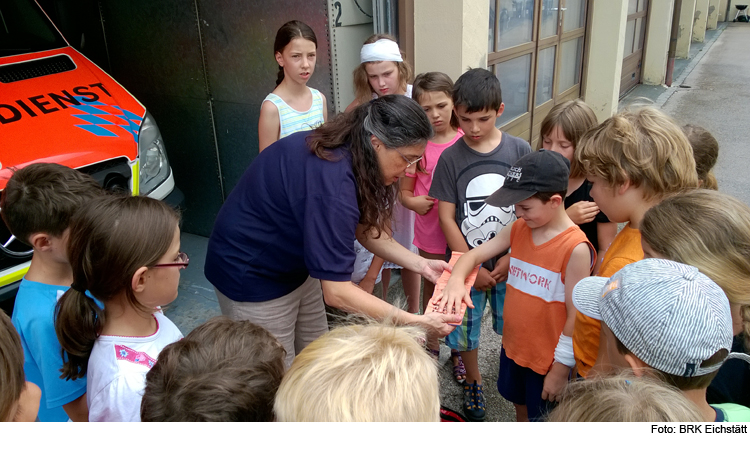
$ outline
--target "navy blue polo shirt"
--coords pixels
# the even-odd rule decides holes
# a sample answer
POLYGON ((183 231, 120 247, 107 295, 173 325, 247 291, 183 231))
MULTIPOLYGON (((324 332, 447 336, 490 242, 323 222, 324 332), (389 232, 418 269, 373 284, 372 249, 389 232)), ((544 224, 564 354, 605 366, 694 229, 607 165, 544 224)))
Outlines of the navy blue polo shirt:
POLYGON ((264 150, 251 164, 225 202, 218 215, 208 244, 205 268, 205 276, 220 292, 232 300, 254 302, 271 300, 288 294, 304 283, 308 275, 321 280, 350 281, 356 254, 353 247, 355 232, 360 216, 357 199, 357 188, 348 152, 334 151, 337 161, 320 160, 304 142, 310 131, 295 133, 276 142, 264 150))

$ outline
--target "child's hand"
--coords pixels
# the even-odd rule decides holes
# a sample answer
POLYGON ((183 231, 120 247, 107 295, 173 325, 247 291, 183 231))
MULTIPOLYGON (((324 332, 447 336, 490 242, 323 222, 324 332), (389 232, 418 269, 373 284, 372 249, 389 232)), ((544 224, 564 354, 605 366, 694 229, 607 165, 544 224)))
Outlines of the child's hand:
POLYGON ((360 282, 358 286, 363 290, 369 294, 372 294, 373 290, 374 290, 375 280, 368 277, 364 277, 360 282))
POLYGON ((454 307, 457 312, 460 312, 462 302, 466 303, 468 307, 473 308, 473 303, 463 281, 452 276, 442 292, 436 296, 436 300, 439 300, 437 311, 447 314, 452 314, 454 307))
POLYGON ((550 370, 544 379, 543 386, 542 399, 552 402, 558 402, 561 398, 561 394, 568 382, 571 369, 568 367, 558 362, 554 362, 550 370))
POLYGON ((508 274, 510 255, 508 252, 507 254, 498 259, 496 263, 495 267, 490 274, 495 281, 499 283, 507 280, 508 274))
POLYGON ((411 209, 420 215, 425 215, 434 207, 435 203, 435 199, 431 197, 426 195, 418 196, 412 198, 410 202, 409 209, 411 209))
POLYGON ((584 201, 580 201, 567 208, 566 212, 571 220, 578 225, 590 222, 594 219, 599 212, 599 208, 595 202, 584 201))
POLYGON ((483 291, 491 288, 495 286, 497 282, 486 268, 480 267, 478 274, 474 283, 474 288, 479 291, 483 291))

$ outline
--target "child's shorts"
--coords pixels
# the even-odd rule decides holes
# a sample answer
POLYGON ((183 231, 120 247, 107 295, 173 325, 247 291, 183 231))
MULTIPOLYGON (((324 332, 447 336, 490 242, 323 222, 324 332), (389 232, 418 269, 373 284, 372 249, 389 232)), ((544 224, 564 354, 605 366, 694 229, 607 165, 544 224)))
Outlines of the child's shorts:
POLYGON ((456 327, 457 328, 446 337, 445 342, 449 348, 460 351, 470 351, 478 348, 480 335, 481 321, 488 301, 492 310, 493 328, 497 334, 502 334, 503 322, 503 308, 506 290, 506 282, 500 282, 494 287, 484 291, 478 291, 471 287, 470 296, 475 308, 467 308, 461 325, 456 327))
POLYGON ((507 356, 503 347, 501 351, 497 388, 502 397, 515 404, 527 406, 529 421, 538 421, 543 420, 552 408, 552 403, 542 399, 543 385, 545 376, 539 374, 528 368, 520 366, 507 356))

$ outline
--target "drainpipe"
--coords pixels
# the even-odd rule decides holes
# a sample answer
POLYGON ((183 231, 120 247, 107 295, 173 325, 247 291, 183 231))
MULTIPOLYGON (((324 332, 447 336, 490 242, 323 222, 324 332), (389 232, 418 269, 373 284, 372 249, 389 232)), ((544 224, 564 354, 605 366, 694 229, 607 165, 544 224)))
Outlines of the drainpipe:
POLYGON ((667 69, 665 79, 665 83, 667 86, 671 86, 673 81, 674 62, 675 60, 676 48, 678 37, 680 13, 682 4, 682 0, 675 0, 673 12, 672 24, 668 54, 667 69))

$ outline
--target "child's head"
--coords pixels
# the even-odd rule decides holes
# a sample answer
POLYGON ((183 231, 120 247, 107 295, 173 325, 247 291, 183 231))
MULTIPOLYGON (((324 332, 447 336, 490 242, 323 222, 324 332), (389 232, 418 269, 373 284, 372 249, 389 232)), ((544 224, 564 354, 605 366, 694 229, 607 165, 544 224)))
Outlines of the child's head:
POLYGON ((631 368, 638 374, 654 369, 667 383, 683 391, 707 388, 728 356, 732 345, 732 321, 727 297, 718 285, 694 267, 668 260, 649 258, 627 265, 610 278, 590 277, 584 279, 575 286, 573 293, 574 304, 578 311, 592 318, 602 320, 602 333, 607 343, 606 350, 613 365, 623 368, 631 368))
POLYGON ((287 75, 294 80, 305 84, 314 72, 316 59, 317 41, 314 31, 306 24, 297 20, 293 20, 282 25, 277 32, 274 44, 274 55, 279 67, 276 85, 281 83, 287 75))
POLYGON ((24 366, 24 354, 20 338, 10 319, 4 312, 0 310, 0 422, 23 421, 35 421, 40 403, 41 392, 37 386, 32 383, 25 381, 24 366))
POLYGON ((379 97, 386 95, 406 93, 407 85, 413 78, 413 70, 402 54, 396 41, 392 36, 385 34, 376 34, 369 37, 365 42, 360 53, 361 64, 353 71, 354 81, 355 97, 361 104, 370 101, 373 92, 379 97))
POLYGON ((716 190, 718 189, 718 183, 712 171, 712 170, 718 159, 719 145, 717 141, 707 129, 696 125, 684 125, 683 130, 693 150, 696 168, 701 187, 716 190))
POLYGON ((279 421, 317 421, 324 422, 347 421, 405 421, 439 421, 439 388, 436 364, 417 340, 424 337, 424 333, 413 327, 397 327, 387 324, 373 323, 364 325, 351 325, 337 328, 315 340, 298 355, 281 383, 273 408, 279 421))
POLYGON ((690 401, 676 389, 655 378, 635 376, 632 372, 626 371, 620 374, 604 378, 598 377, 575 381, 568 384, 562 394, 562 399, 549 416, 548 421, 555 422, 699 422, 703 419, 695 404, 690 401))
POLYGON ((504 106, 502 99, 502 93, 499 79, 491 72, 485 69, 479 68, 475 68, 469 70, 461 75, 455 82, 452 97, 454 105, 458 110, 464 113, 472 113, 484 111, 495 112, 499 116, 504 106))
POLYGON ((247 321, 235 321, 223 316, 218 316, 197 327, 184 338, 165 347, 159 355, 157 362, 146 376, 146 385, 141 407, 141 420, 145 422, 167 422, 182 421, 221 422, 272 421, 274 397, 284 374, 285 349, 273 335, 262 327, 247 321))
POLYGON ((113 300, 121 300, 139 312, 150 314, 159 306, 168 304, 176 298, 180 275, 179 270, 187 265, 186 255, 180 252, 179 214, 163 202, 146 197, 130 196, 106 196, 89 201, 72 217, 67 251, 73 274, 73 282, 70 289, 60 298, 56 308, 56 332, 67 357, 63 367, 63 377, 75 379, 86 374, 89 353, 106 319, 106 304, 113 300), (105 311, 100 310, 93 297, 104 303, 105 311), (88 290, 93 298, 85 294, 88 290))
POLYGON ((553 107, 542 122, 540 132, 540 147, 560 153, 571 162, 571 169, 570 174, 571 178, 578 178, 586 176, 574 156, 575 151, 581 138, 587 131, 596 126, 598 122, 595 114, 591 107, 579 99, 575 99, 558 104, 553 107))
POLYGON ((424 109, 436 133, 441 133, 451 128, 455 130, 458 128, 458 121, 453 111, 453 103, 452 99, 453 87, 453 83, 449 76, 441 72, 427 72, 419 75, 415 78, 412 92, 412 96, 424 109))
POLYGON ((643 249, 646 257, 663 258, 694 266, 720 286, 732 304, 732 313, 736 335, 745 328, 746 338, 750 338, 750 322, 744 320, 739 312, 740 306, 750 307, 750 256, 750 207, 733 197, 719 192, 705 189, 698 189, 667 198, 647 211, 640 225, 643 249))
POLYGON ((99 184, 90 176, 68 167, 52 163, 36 163, 15 171, 3 191, 0 201, 0 212, 10 231, 22 242, 34 246, 31 237, 39 232, 55 238, 60 238, 68 227, 73 213, 82 205, 104 192, 99 184))
POLYGON ((567 192, 570 163, 564 156, 556 152, 542 149, 519 158, 508 171, 502 187, 489 196, 485 201, 489 206, 504 207, 515 205, 515 213, 519 218, 523 218, 530 227, 535 228, 546 225, 558 212, 557 208, 563 204, 567 192))
MULTIPOLYGON (((657 200, 671 194, 698 187, 698 182, 692 150, 688 141, 681 129, 670 117, 654 107, 643 107, 620 113, 606 120, 601 124, 590 130, 581 138, 574 156, 588 178, 596 184, 601 183, 603 188, 616 193, 626 187, 641 188, 644 201, 657 200)), ((594 196, 601 209, 612 221, 617 213, 594 196)))

